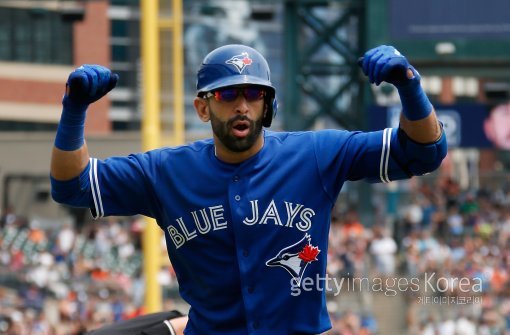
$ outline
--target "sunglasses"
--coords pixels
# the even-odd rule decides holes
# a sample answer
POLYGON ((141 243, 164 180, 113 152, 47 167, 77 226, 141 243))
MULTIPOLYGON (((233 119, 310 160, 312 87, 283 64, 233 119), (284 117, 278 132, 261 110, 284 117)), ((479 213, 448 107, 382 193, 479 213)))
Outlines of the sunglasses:
POLYGON ((247 101, 255 101, 260 100, 264 98, 266 94, 266 90, 264 88, 256 87, 247 87, 243 88, 227 88, 221 89, 214 91, 205 93, 204 96, 206 98, 214 97, 216 101, 232 102, 238 98, 242 94, 247 101))

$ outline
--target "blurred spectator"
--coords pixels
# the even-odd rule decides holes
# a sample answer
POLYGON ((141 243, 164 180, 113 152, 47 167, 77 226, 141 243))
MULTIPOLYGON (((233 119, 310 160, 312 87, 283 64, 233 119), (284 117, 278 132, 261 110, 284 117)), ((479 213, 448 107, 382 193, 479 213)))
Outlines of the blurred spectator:
POLYGON ((386 229, 379 226, 373 227, 374 236, 370 244, 369 250, 374 259, 377 275, 389 276, 395 273, 396 266, 396 262, 395 255, 397 251, 397 245, 394 239, 390 236, 386 229))
POLYGON ((456 335, 456 329, 454 320, 447 318, 438 324, 438 332, 437 330, 438 335, 456 335))
POLYGON ((354 238, 358 238, 362 237, 365 231, 365 227, 363 225, 359 220, 359 217, 357 213, 354 209, 349 209, 346 213, 343 221, 341 227, 341 232, 342 236, 346 239, 354 238))
POLYGON ((456 335, 476 335, 476 326, 474 321, 470 318, 463 315, 460 315, 457 319, 455 323, 455 329, 456 335))
POLYGON ((407 234, 412 231, 416 230, 420 230, 423 218, 423 209, 419 204, 417 198, 413 198, 409 205, 408 205, 402 209, 403 214, 402 214, 404 233, 407 234))
POLYGON ((59 230, 56 243, 58 252, 60 252, 65 256, 67 256, 71 251, 73 247, 75 241, 76 233, 74 229, 72 228, 70 223, 64 223, 63 227, 59 230))

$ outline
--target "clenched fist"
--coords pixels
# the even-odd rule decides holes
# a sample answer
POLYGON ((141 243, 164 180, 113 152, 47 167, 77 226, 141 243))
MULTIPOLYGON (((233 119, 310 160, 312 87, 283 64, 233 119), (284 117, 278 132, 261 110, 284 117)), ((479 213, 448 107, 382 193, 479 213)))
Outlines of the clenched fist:
POLYGON ((111 72, 111 70, 103 66, 97 65, 90 65, 86 64, 81 66, 72 72, 69 76, 66 85, 66 92, 64 98, 64 102, 68 101, 76 105, 88 105, 98 100, 109 92, 116 86, 118 79, 118 75, 111 72))
POLYGON ((411 80, 416 78, 420 79, 419 74, 409 63, 405 56, 404 56, 395 48, 391 46, 382 45, 367 51, 361 59, 358 62, 364 73, 369 79, 370 83, 374 83, 377 85, 384 81, 397 86, 402 86, 407 84, 411 80))

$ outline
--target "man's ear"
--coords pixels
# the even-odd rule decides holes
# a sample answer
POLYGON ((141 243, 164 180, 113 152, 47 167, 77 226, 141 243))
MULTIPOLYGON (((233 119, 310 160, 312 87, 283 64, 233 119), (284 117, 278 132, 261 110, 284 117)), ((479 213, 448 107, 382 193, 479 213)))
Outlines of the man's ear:
POLYGON ((207 100, 199 97, 195 97, 194 102, 194 106, 198 116, 203 122, 207 122, 210 120, 209 107, 207 100))

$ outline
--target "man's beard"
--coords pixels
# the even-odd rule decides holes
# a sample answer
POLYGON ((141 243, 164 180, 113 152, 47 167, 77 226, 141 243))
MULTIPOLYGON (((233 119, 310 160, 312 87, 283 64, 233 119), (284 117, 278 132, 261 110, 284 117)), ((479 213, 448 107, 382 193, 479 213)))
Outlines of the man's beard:
POLYGON ((254 121, 243 115, 238 115, 225 122, 220 121, 211 111, 210 118, 213 132, 221 143, 228 149, 233 152, 242 152, 246 151, 252 147, 262 132, 262 117, 254 121), (243 138, 238 138, 231 134, 232 124, 237 121, 249 121, 249 135, 243 138))

